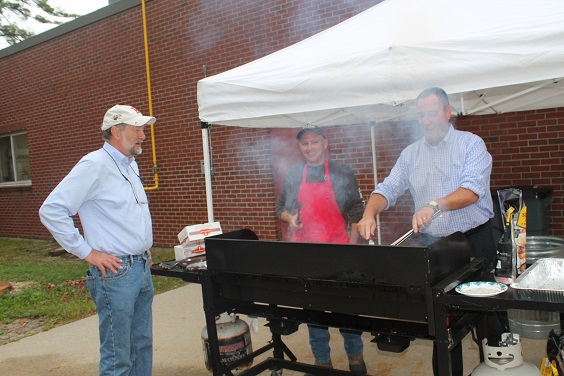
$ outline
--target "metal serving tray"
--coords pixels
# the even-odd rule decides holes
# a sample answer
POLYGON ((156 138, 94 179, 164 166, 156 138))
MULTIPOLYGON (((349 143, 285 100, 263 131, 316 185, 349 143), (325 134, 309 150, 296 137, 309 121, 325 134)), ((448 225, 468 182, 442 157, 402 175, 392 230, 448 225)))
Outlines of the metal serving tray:
POLYGON ((555 302, 564 302, 564 258, 543 258, 538 260, 519 276, 511 286, 511 287, 528 294, 528 296, 555 302))

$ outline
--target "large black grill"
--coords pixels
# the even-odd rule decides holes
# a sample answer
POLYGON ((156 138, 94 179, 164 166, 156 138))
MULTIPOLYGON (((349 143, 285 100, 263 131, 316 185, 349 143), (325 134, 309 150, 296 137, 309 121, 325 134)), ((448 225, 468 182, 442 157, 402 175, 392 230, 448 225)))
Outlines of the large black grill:
MULTIPOLYGON (((291 352, 282 342, 280 336, 295 331, 300 323, 329 326, 373 333, 385 350, 404 349, 409 340, 414 338, 435 339, 435 327, 432 288, 456 270, 468 264, 470 260, 468 245, 464 234, 456 233, 428 247, 355 245, 261 241, 251 230, 241 230, 205 239, 208 269, 204 274, 204 306, 208 328, 213 324, 215 316, 222 312, 237 313, 268 318, 274 339, 265 349, 274 348, 274 357, 246 371, 246 375, 255 375, 266 369, 286 368, 312 372, 311 366, 298 363, 291 352), (284 360, 284 354, 291 360, 284 360)), ((220 370, 213 375, 229 374, 228 367, 220 365, 218 359, 212 360, 220 370)), ((476 318, 462 316, 455 318, 460 322, 468 322, 476 318)), ((266 350, 261 348, 253 357, 266 350)), ((210 332, 210 344, 215 334, 210 332)))

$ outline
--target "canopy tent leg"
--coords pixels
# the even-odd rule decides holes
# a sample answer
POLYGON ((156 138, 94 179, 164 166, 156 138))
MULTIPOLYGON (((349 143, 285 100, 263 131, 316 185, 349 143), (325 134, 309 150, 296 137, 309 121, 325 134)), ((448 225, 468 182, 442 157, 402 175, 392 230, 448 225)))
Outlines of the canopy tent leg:
MULTIPOLYGON (((371 138, 371 144, 372 154, 373 170, 374 186, 375 188, 378 182, 377 176, 378 172, 377 165, 377 157, 375 147, 375 132, 376 122, 370 122, 371 138)), ((377 233, 378 245, 382 245, 381 239, 380 216, 380 214, 377 214, 376 219, 377 229, 377 233)))
POLYGON ((214 222, 213 203, 212 189, 211 182, 211 165, 209 147, 209 129, 212 125, 205 122, 201 122, 202 132, 203 147, 204 161, 204 167, 205 179, 206 195, 207 205, 208 219, 208 223, 214 222))

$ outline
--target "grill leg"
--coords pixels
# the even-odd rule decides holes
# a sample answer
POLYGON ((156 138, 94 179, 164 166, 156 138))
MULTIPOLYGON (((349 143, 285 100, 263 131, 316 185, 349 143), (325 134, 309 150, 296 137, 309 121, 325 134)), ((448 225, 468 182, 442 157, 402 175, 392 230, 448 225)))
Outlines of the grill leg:
POLYGON ((291 361, 296 362, 297 358, 282 340, 281 335, 277 334, 273 334, 272 337, 274 345, 274 349, 273 354, 274 357, 280 359, 284 359, 284 353, 291 361))
POLYGON ((446 318, 447 316, 447 310, 445 305, 435 302, 434 305, 435 334, 435 345, 437 353, 437 368, 438 374, 435 376, 452 376, 452 369, 451 362, 452 362, 450 350, 450 342, 446 318))

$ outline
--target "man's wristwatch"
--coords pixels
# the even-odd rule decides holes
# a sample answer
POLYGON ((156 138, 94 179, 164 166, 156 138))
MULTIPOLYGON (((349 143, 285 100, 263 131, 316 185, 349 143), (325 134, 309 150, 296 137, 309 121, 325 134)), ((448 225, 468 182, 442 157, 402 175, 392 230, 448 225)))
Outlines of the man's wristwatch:
POLYGON ((439 211, 439 207, 437 202, 435 201, 430 201, 429 203, 424 206, 429 207, 433 209, 434 213, 434 214, 438 212, 439 211))

